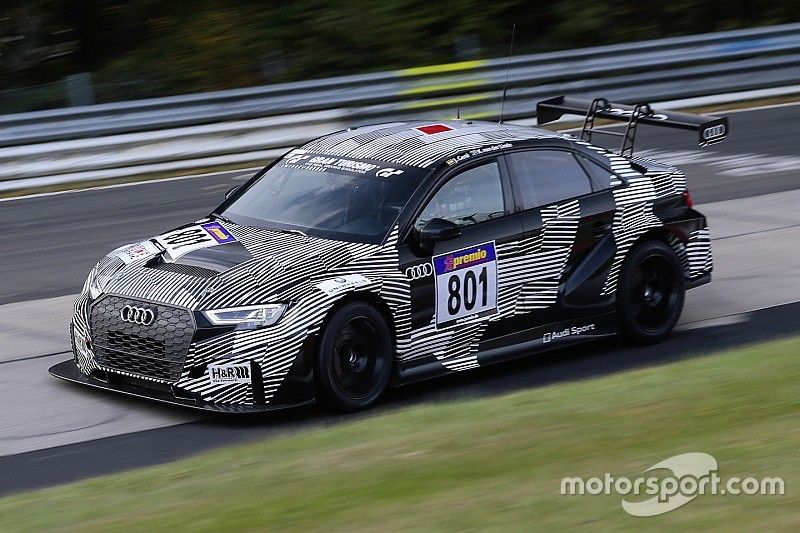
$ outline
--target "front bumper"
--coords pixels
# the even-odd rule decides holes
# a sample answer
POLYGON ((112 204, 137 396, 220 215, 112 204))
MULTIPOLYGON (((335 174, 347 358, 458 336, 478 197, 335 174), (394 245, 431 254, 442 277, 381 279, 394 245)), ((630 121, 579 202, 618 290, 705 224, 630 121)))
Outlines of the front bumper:
POLYGON ((692 289, 706 284, 710 283, 712 276, 710 272, 702 274, 694 278, 687 280, 685 286, 686 290, 692 289))
POLYGON ((48 371, 52 376, 67 381, 100 389, 113 391, 130 396, 206 411, 229 414, 241 414, 265 412, 297 407, 314 403, 314 399, 292 404, 271 404, 264 405, 252 404, 248 405, 240 404, 222 404, 182 398, 177 397, 169 391, 142 387, 137 387, 127 383, 116 383, 111 379, 104 381, 91 375, 86 375, 81 372, 73 359, 53 365, 48 371))
MULTIPOLYGON (((192 317, 170 317, 166 304, 147 302, 143 304, 158 308, 158 321, 172 321, 149 326, 146 331, 134 326, 101 323, 92 311, 94 303, 89 301, 88 295, 82 294, 76 301, 71 330, 75 369, 51 371, 57 377, 79 383, 172 404, 226 413, 258 412, 310 404, 315 397, 311 360, 306 354, 314 347, 298 334, 287 343, 285 329, 271 328, 240 332, 227 328, 213 328, 198 319, 197 313, 192 317), (208 365, 247 364, 251 365, 251 382, 210 383, 208 365), (179 327, 180 321, 189 322, 179 347, 181 353, 165 356, 165 346, 177 346, 170 330, 179 327), (121 333, 143 344, 127 347, 109 344, 111 330, 117 334, 121 333), (109 357, 109 347, 98 357, 96 350, 100 343, 121 352, 126 359, 109 357), (274 352, 269 348, 279 344, 286 347, 284 351, 274 352), (93 317, 100 330, 91 334, 93 317), (275 359, 282 363, 280 367, 274 364, 275 359), (150 343, 165 343, 157 347, 150 343), (191 343, 186 344, 187 337, 191 337, 191 343)), ((136 302, 123 296, 124 303, 136 302)), ((121 297, 108 295, 116 301, 121 297)), ((108 320, 105 313, 99 319, 108 320)))

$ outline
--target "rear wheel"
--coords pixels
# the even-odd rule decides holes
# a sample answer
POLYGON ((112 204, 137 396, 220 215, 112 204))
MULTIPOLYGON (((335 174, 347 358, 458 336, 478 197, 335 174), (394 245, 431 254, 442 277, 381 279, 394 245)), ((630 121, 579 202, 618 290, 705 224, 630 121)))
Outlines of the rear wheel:
POLYGON ((391 332, 380 312, 371 305, 361 302, 354 302, 345 305, 331 316, 321 337, 315 367, 315 373, 319 395, 327 405, 337 410, 355 411, 367 408, 376 402, 388 384, 392 368, 393 350, 391 332))
POLYGON ((618 294, 618 311, 623 332, 629 339, 639 343, 652 343, 660 341, 670 334, 681 314, 684 302, 685 290, 683 271, 671 248, 660 241, 650 241, 637 246, 626 259, 621 270, 618 294))

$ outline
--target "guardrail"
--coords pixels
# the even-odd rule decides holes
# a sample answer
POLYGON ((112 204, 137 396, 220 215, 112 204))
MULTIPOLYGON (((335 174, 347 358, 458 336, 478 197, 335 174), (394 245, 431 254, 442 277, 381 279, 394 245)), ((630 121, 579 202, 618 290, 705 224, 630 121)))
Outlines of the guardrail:
POLYGON ((786 25, 537 54, 450 64, 225 91, 32 112, 0 116, 0 180, 82 172, 116 169, 128 166, 187 161, 191 159, 242 155, 251 152, 276 151, 330 130, 352 124, 417 117, 436 118, 455 117, 497 119, 502 88, 508 71, 508 91, 504 117, 510 120, 534 116, 536 100, 564 93, 582 97, 600 94, 617 101, 664 100, 800 84, 800 23, 786 25))

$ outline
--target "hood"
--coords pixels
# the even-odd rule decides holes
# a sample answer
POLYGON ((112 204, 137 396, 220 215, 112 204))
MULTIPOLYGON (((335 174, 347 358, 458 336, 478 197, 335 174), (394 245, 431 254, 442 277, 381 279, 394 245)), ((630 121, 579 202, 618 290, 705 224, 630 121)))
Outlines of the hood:
POLYGON ((230 307, 293 298, 301 286, 307 287, 306 281, 322 282, 337 274, 328 273, 357 259, 370 256, 380 250, 380 246, 331 240, 288 232, 241 226, 229 222, 201 220, 194 224, 183 226, 145 241, 111 252, 121 265, 110 278, 104 291, 127 296, 193 308, 230 307))
POLYGON ((240 242, 233 242, 222 246, 216 246, 194 250, 174 258, 166 251, 158 255, 156 259, 148 263, 148 267, 166 270, 183 271, 190 275, 193 271, 196 275, 212 277, 216 274, 222 273, 234 267, 253 259, 252 255, 240 242), (173 269, 167 265, 176 265, 173 269))

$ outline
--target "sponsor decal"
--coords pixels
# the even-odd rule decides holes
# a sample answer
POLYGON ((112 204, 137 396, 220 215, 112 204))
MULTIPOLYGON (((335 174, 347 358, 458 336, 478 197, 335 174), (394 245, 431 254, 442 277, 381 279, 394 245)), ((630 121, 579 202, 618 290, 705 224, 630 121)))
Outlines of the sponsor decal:
POLYGON ((513 146, 511 143, 503 143, 500 144, 474 149, 447 160, 446 165, 450 166, 469 159, 472 157, 484 154, 495 152, 499 150, 507 149, 513 146))
POLYGON ((252 382, 251 367, 249 363, 243 363, 241 364, 228 364, 216 365, 212 364, 208 366, 208 373, 210 384, 230 384, 234 383, 241 384, 249 384, 252 382))
POLYGON ((297 149, 289 153, 282 161, 284 168, 294 168, 318 172, 334 171, 356 175, 373 175, 380 178, 388 178, 404 174, 407 170, 395 167, 385 167, 380 164, 368 161, 336 156, 310 153, 306 150, 297 149))
POLYGON ((437 328, 449 326, 470 319, 488 316, 497 313, 497 261, 494 241, 432 257, 436 289, 436 310, 435 319, 437 328))
POLYGON ((576 336, 595 331, 596 327, 597 326, 593 323, 585 325, 568 327, 558 331, 548 332, 543 334, 543 343, 545 344, 572 336, 576 336))
POLYGON ((74 338, 75 343, 75 347, 77 351, 82 357, 87 358, 92 357, 91 350, 91 340, 89 336, 84 336, 76 334, 74 338))
POLYGON ((454 130, 449 126, 442 124, 432 124, 413 128, 426 135, 431 135, 445 132, 454 130))
POLYGON ((236 242, 236 238, 219 222, 211 222, 200 225, 218 244, 225 244, 233 242, 236 242))
POLYGON ((441 264, 441 270, 445 273, 464 267, 480 264, 489 261, 494 260, 494 250, 491 248, 491 257, 488 249, 481 246, 467 251, 462 251, 445 255, 440 258, 441 264))
POLYGON ((326 280, 316 285, 316 287, 329 296, 335 296, 352 289, 369 284, 370 280, 365 276, 358 274, 350 274, 326 280))
MULTIPOLYGON (((332 170, 352 173, 362 175, 380 168, 379 165, 363 161, 332 156, 308 154, 305 150, 302 154, 293 152, 284 159, 284 167, 291 168, 299 168, 321 172, 332 170)), ((390 172, 380 177, 387 177, 394 174, 399 174, 404 171, 392 168, 380 170, 390 172)))
MULTIPOLYGON (((633 114, 633 110, 625 110, 617 108, 602 109, 601 112, 603 114, 607 114, 629 118, 633 114)), ((641 115, 638 116, 642 117, 646 116, 646 118, 651 119, 664 121, 669 119, 668 115, 661 113, 651 113, 653 114, 641 115)))
POLYGON ((284 158, 285 165, 296 165, 309 158, 308 151, 303 149, 294 149, 284 158))
POLYGON ((377 171, 375 176, 384 178, 402 174, 404 171, 400 169, 396 169, 391 167, 386 167, 388 168, 383 168, 377 171))
POLYGON ((148 240, 125 247, 119 250, 116 254, 126 265, 134 261, 154 255, 162 251, 151 241, 148 240))

